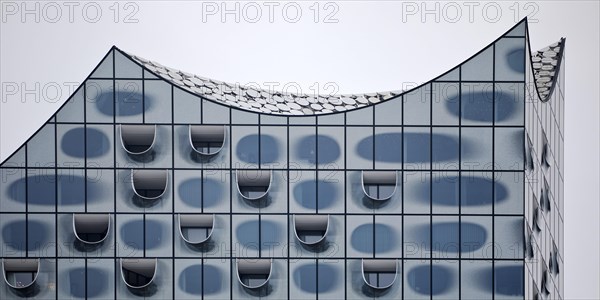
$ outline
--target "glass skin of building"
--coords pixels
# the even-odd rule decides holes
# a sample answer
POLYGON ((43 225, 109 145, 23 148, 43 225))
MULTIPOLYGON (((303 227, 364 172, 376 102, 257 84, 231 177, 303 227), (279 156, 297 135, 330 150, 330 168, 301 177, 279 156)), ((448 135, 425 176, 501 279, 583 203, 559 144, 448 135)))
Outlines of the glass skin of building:
POLYGON ((561 67, 555 89, 546 103, 538 97, 529 49, 527 23, 523 20, 479 53, 435 79, 389 100, 344 112, 304 116, 274 115, 252 112, 207 100, 169 83, 113 47, 87 79, 49 121, 0 166, 0 252, 7 281, 14 283, 14 271, 6 270, 16 258, 39 258, 39 268, 24 275, 36 277, 33 286, 19 290, 0 283, 0 299, 126 299, 143 297, 157 299, 227 299, 231 298, 350 299, 374 298, 391 299, 563 299, 563 175, 564 79, 561 67), (196 150, 219 151, 211 156, 198 155, 190 144, 190 126, 211 125, 224 129, 222 144, 207 145, 201 136, 196 150), (126 152, 142 152, 122 140, 130 131, 141 141, 153 132, 151 151, 139 155, 126 152), (205 220, 202 230, 179 226, 199 216, 205 220), (93 221, 74 224, 88 215, 99 217, 93 221), (145 134, 135 124, 147 124, 145 134), (93 227, 104 226, 104 231, 95 233, 93 227))

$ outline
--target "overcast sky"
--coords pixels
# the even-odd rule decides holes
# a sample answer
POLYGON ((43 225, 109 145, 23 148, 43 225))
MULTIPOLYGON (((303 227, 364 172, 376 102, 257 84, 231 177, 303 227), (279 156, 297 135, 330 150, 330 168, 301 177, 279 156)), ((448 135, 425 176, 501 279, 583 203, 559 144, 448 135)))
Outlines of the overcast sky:
POLYGON ((155 1, 122 3, 108 2, 38 2, 2 1, 0 30, 0 72, 2 87, 0 106, 0 161, 4 160, 35 132, 68 97, 78 83, 82 82, 112 45, 171 67, 224 81, 286 87, 300 87, 303 92, 344 93, 396 90, 429 80, 458 64, 491 42, 522 18, 529 15, 532 49, 539 49, 566 36, 565 215, 565 298, 600 298, 599 281, 599 146, 599 6, 598 1, 482 2, 410 2, 398 3, 389 1, 305 2, 233 2, 155 1))

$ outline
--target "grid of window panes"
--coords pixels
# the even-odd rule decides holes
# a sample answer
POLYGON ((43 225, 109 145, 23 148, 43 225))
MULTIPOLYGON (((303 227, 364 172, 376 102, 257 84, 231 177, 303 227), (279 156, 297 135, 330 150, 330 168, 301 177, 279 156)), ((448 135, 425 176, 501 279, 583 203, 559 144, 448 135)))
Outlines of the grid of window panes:
POLYGON ((526 149, 526 153, 531 159, 531 164, 526 171, 526 184, 525 188, 526 208, 525 217, 527 221, 526 237, 528 254, 526 261, 526 296, 533 298, 537 296, 546 299, 562 299, 564 294, 563 270, 564 236, 564 172, 564 69, 565 59, 564 52, 553 92, 547 102, 540 102, 533 83, 534 77, 528 61, 527 68, 528 83, 526 97, 526 138, 530 143, 526 149))
MULTIPOLYGON (((525 25, 521 24, 467 62, 434 81, 394 99, 352 111, 319 116, 276 116, 248 112, 203 100, 157 78, 114 49, 61 110, 31 140, 1 167, 0 196, 2 257, 42 257, 37 298, 135 298, 121 278, 119 258, 158 258, 158 271, 148 298, 204 299, 262 297, 276 299, 288 298, 353 299, 375 296, 392 299, 462 298, 467 299, 524 298, 524 213, 525 25), (107 240, 94 250, 76 248, 72 223, 73 213, 110 213, 111 225, 107 240), (121 148, 120 124, 157 124, 156 141, 150 159, 134 160, 121 148), (254 295, 238 283, 235 258, 273 258, 269 289, 254 295), (200 249, 191 247, 179 236, 178 213, 215 214, 215 223, 209 246, 200 249), (195 158, 188 137, 190 124, 226 125, 226 137, 223 149, 211 158, 195 158), (314 250, 301 247, 294 234, 293 215, 329 214, 329 227, 324 246, 314 250), (397 280, 384 292, 365 290, 361 270, 361 258, 398 259, 397 280), (168 170, 168 186, 161 200, 147 203, 136 198, 132 189, 131 169, 168 170), (267 200, 258 204, 238 195, 235 170, 248 168, 273 170, 267 200), (361 183, 362 170, 396 170, 398 186, 390 199, 379 201, 366 198, 361 183)), ((14 295, 2 284, 0 298, 7 299, 14 295)))

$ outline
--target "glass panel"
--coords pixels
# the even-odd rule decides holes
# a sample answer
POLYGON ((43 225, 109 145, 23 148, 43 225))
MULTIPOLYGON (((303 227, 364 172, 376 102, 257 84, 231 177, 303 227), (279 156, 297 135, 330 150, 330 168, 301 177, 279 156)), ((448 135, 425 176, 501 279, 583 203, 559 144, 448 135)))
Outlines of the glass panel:
POLYGON ((101 80, 87 80, 85 84, 86 86, 86 118, 87 122, 113 123, 114 108, 115 108, 114 98, 113 81, 111 80, 101 80))
POLYGON ((110 212, 114 211, 114 171, 105 169, 87 169, 87 187, 86 204, 89 212, 110 212))
POLYGON ((402 217, 398 215, 388 216, 377 215, 375 218, 375 257, 394 258, 398 258, 402 257, 402 217))
POLYGON ((86 132, 86 145, 87 167, 112 167, 114 164, 114 137, 121 138, 115 134, 113 125, 87 125, 86 132))
POLYGON ((523 238, 524 234, 523 217, 515 217, 499 216, 495 217, 494 236, 496 248, 494 256, 496 258, 523 259, 524 253, 523 238))
POLYGON ((403 184, 404 190, 404 213, 417 213, 430 214, 430 171, 405 171, 403 184))
POLYGON ((405 284, 404 297, 407 299, 429 299, 432 292, 430 266, 430 261, 406 260, 408 261, 404 261, 404 286, 405 284))
POLYGON ((200 123, 201 119, 201 98, 193 95, 179 88, 175 88, 173 91, 174 111, 174 123, 184 123, 195 124, 200 123))
POLYGON ((329 169, 344 169, 344 134, 345 132, 343 127, 321 127, 317 129, 318 133, 317 142, 317 160, 320 168, 329 169))
POLYGON ((461 67, 461 79, 464 80, 474 81, 481 80, 493 80, 493 48, 494 47, 490 46, 465 63, 461 67))
POLYGON ((431 149, 430 145, 431 142, 430 127, 404 127, 404 147, 403 151, 404 165, 404 169, 425 169, 430 168, 431 156, 430 158, 431 149))
POLYGON ((116 123, 142 123, 144 112, 144 100, 142 82, 141 80, 115 80, 115 107, 116 123))
POLYGON ((347 243, 347 257, 372 257, 374 249, 373 248, 374 244, 373 235, 373 216, 349 216, 346 217, 347 234, 348 236, 346 243, 347 243))
POLYGON ((56 197, 56 184, 55 169, 29 169, 27 175, 27 202, 29 211, 44 212, 51 212, 55 211, 56 197))
POLYGON ((431 273, 432 279, 431 285, 432 299, 460 299, 459 294, 459 261, 453 260, 451 261, 433 261, 431 273))
POLYGON ((372 169, 373 165, 373 127, 351 127, 352 134, 346 134, 347 156, 346 163, 347 161, 347 168, 352 169, 372 169))
POLYGON ((83 168, 84 166, 85 152, 85 138, 86 132, 84 127, 79 125, 71 125, 57 124, 57 141, 60 145, 57 149, 57 165, 60 167, 74 167, 83 168))
POLYGON ((206 276, 203 276, 204 270, 206 266, 204 266, 201 260, 177 259, 175 261, 175 274, 177 282, 175 286, 175 299, 197 299, 202 297, 203 292, 203 288, 206 289, 202 284, 205 280, 206 276))
POLYGON ((312 116, 297 116, 289 118, 289 124, 292 125, 303 124, 308 125, 312 125, 316 124, 316 117, 312 116))
MULTIPOLYGON (((290 170, 289 176, 290 200, 289 199, 290 212, 304 213, 307 212, 316 212, 317 206, 316 194, 317 188, 317 184, 314 171, 308 171, 290 170)), ((330 184, 325 184, 324 189, 330 193, 334 193, 338 191, 330 184)), ((327 196, 326 203, 330 203, 330 197, 327 196)))
POLYGON ((524 204, 524 174, 521 172, 496 172, 495 175, 494 201, 495 205, 495 214, 523 214, 524 204))
POLYGON ((86 178, 84 169, 57 169, 57 183, 58 211, 84 211, 86 198, 85 197, 86 193, 85 186, 86 178))
POLYGON ((205 212, 229 212, 230 210, 231 197, 229 193, 230 189, 231 173, 227 170, 206 170, 203 174, 202 204, 205 212))
POLYGON ((524 267, 522 261, 495 261, 494 270, 495 299, 523 299, 524 293, 524 267))
POLYGON ((259 221, 257 216, 253 215, 233 215, 232 217, 233 235, 232 246, 235 246, 240 252, 237 257, 259 257, 259 221))
POLYGON ((114 297, 115 283, 115 276, 120 276, 119 271, 115 272, 115 264, 113 259, 89 259, 87 262, 87 290, 86 290, 88 299, 106 299, 114 297))
POLYGON ((260 136, 260 160, 263 168, 286 168, 288 163, 287 162, 287 127, 283 126, 262 126, 260 136))
MULTIPOLYGON (((161 80, 144 80, 144 105, 145 123, 171 123, 172 119, 171 111, 173 103, 172 97, 172 85, 161 80)), ((191 108, 190 112, 198 111, 197 107, 191 108)), ((173 90, 179 90, 178 88, 174 88, 173 90)), ((186 109, 190 107, 182 107, 186 109)))
POLYGON ((311 259, 304 259, 300 260, 291 260, 289 264, 290 292, 290 299, 315 299, 317 291, 317 273, 315 260, 311 259))
POLYGON ((495 121, 497 125, 508 125, 523 126, 525 117, 524 116, 525 112, 524 101, 525 85, 522 83, 496 83, 495 88, 495 121))
POLYGON ((254 126, 233 126, 231 130, 232 139, 231 143, 235 148, 235 154, 232 163, 234 168, 256 168, 259 161, 259 144, 260 142, 258 132, 258 127, 254 126))
POLYGON ((433 172, 432 191, 432 209, 433 213, 454 214, 458 213, 460 203, 459 202, 460 185, 458 172, 433 172))
POLYGON ((289 164, 291 169, 302 168, 315 168, 316 162, 316 148, 317 140, 315 136, 316 135, 316 131, 315 127, 309 126, 298 126, 293 128, 293 130, 289 130, 289 164))
POLYGON ((232 284, 232 276, 238 276, 230 273, 231 267, 232 265, 229 260, 219 259, 209 259, 204 261, 204 289, 203 291, 204 299, 227 299, 231 298, 230 293, 230 286, 233 284, 237 284, 237 278, 232 284))
POLYGON ((145 252, 147 257, 167 257, 171 256, 173 252, 172 247, 172 240, 173 238, 171 229, 173 226, 173 215, 161 215, 147 214, 145 221, 145 252))
POLYGON ((524 143, 525 139, 524 134, 524 128, 495 128, 494 158, 495 168, 498 170, 524 170, 524 143))
POLYGON ((404 107, 404 125, 429 125, 430 123, 431 93, 431 85, 427 84, 419 88, 404 95, 404 99, 403 103, 404 107))
POLYGON ((397 98, 382 102, 375 105, 375 125, 402 125, 402 97, 397 97, 397 98))
POLYGON ((478 258, 487 258, 492 257, 492 218, 487 216, 463 216, 461 219, 461 256, 463 259, 478 258))
POLYGON ((461 137, 461 166, 463 170, 475 170, 490 169, 492 162, 492 128, 462 128, 461 137))
MULTIPOLYGON (((2 231, 0 238, 1 246, 0 250, 3 257, 24 257, 27 250, 27 226, 25 216, 22 214, 8 214, 4 213, 0 219, 0 224, 2 231)), ((31 223, 35 226, 39 227, 37 223, 31 223)))
POLYGON ((525 74, 525 38, 502 38, 495 43, 495 81, 523 81, 525 74))
POLYGON ((432 166, 434 169, 449 170, 457 170, 459 166, 459 146, 460 140, 458 127, 450 128, 432 128, 432 166))
MULTIPOLYGON (((202 176, 202 170, 175 170, 174 177, 175 208, 175 212, 186 213, 190 213, 201 212, 203 205, 203 196, 202 198, 203 183, 202 176)), ((209 203, 217 202, 220 199, 212 199, 209 203)), ((213 184, 221 184, 218 181, 213 184)))
POLYGON ((82 259, 59 259, 57 265, 59 278, 57 287, 58 295, 61 299, 78 299, 86 297, 86 274, 85 261, 82 259))
POLYGON ((208 100, 203 100, 202 105, 202 123, 207 124, 228 124, 230 121, 230 110, 227 106, 214 103, 208 100))
POLYGON ((84 88, 79 88, 67 101, 67 103, 57 112, 56 117, 57 122, 84 122, 84 88))
POLYGON ((27 245, 28 255, 32 257, 52 257, 56 256, 56 249, 54 246, 56 239, 55 234, 56 236, 55 214, 29 214, 27 221, 27 245))
POLYGON ((462 83, 461 92, 461 97, 460 101, 461 105, 461 112, 462 124, 465 125, 487 124, 491 125, 493 121, 494 89, 494 85, 492 83, 472 82, 467 83, 462 83))
POLYGON ((0 171, 0 195, 2 195, 2 201, 0 201, 0 211, 4 213, 7 212, 24 212, 26 205, 26 169, 8 169, 2 168, 0 171))
POLYGON ((120 257, 143 257, 144 251, 144 230, 145 232, 143 215, 124 214, 120 214, 115 216, 116 222, 116 228, 117 244, 118 245, 116 255, 120 257))
POLYGON ((95 71, 90 75, 90 77, 95 78, 112 78, 113 76, 113 51, 115 51, 111 49, 102 62, 97 66, 95 71))
POLYGON ((260 224, 261 241, 260 248, 262 257, 278 257, 287 256, 287 249, 285 241, 287 237, 286 233, 288 232, 288 217, 285 215, 266 215, 261 217, 260 224))
POLYGON ((244 125, 253 124, 258 124, 259 116, 260 115, 254 112, 249 112, 244 110, 236 109, 232 109, 231 113, 232 117, 232 124, 246 124, 244 125))
POLYGON ((458 67, 456 68, 451 70, 442 75, 438 78, 437 77, 436 81, 458 81, 459 79, 459 73, 460 69, 458 67))
POLYGON ((525 36, 525 32, 526 26, 525 28, 526 23, 525 21, 521 21, 520 23, 513 28, 510 32, 506 33, 505 37, 506 36, 525 36))
POLYGON ((461 263, 461 299, 468 299, 472 300, 483 299, 492 299, 493 289, 492 261, 472 260, 463 260, 461 263))
POLYGON ((115 76, 118 78, 140 78, 142 75, 142 68, 130 59, 122 54, 120 51, 114 51, 115 69, 115 76))
POLYGON ((461 172, 461 205, 462 213, 481 214, 492 214, 493 196, 493 180, 492 173, 486 172, 461 172))
POLYGON ((260 117, 260 123, 264 125, 265 124, 273 124, 286 125, 287 123, 287 117, 285 116, 271 115, 265 114, 261 114, 260 117))
POLYGON ((330 170, 318 171, 317 191, 317 203, 318 212, 323 213, 344 213, 344 172, 336 169, 332 169, 330 170))
POLYGON ((432 220, 432 257, 444 259, 453 258, 458 258, 459 249, 460 249, 459 241, 460 225, 458 217, 454 216, 434 216, 432 220))
POLYGON ((433 83, 433 92, 432 115, 433 119, 431 124, 438 125, 459 125, 459 111, 460 107, 459 92, 459 83, 433 83))
POLYGON ((317 272, 317 278, 319 279, 317 283, 318 299, 343 299, 345 295, 344 288, 344 264, 342 260, 330 260, 322 259, 318 261, 317 272))
POLYGON ((426 258, 430 257, 430 239, 431 235, 430 232, 430 216, 405 216, 404 219, 404 257, 411 258, 426 258))
POLYGON ((402 127, 376 127, 374 140, 375 146, 374 154, 375 164, 375 169, 402 169, 402 127))
POLYGON ((45 124, 33 137, 27 144, 27 163, 29 167, 51 167, 55 166, 55 124, 45 124))
POLYGON ((372 125, 373 123, 373 108, 371 107, 366 107, 364 108, 350 111, 346 112, 346 124, 351 125, 372 125))
POLYGON ((12 154, 9 158, 4 161, 4 163, 0 164, 0 167, 6 168, 9 167, 25 166, 25 145, 22 145, 22 146, 12 154))

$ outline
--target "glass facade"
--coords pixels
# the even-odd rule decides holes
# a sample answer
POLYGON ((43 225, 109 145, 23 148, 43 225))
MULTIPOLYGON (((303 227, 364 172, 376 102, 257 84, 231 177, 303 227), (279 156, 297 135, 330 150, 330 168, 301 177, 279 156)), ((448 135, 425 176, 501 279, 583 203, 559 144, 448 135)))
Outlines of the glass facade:
POLYGON ((563 100, 562 75, 550 101, 543 103, 531 91, 530 82, 534 80, 529 61, 526 24, 524 20, 499 39, 450 72, 426 84, 385 101, 344 112, 307 116, 277 115, 253 112, 201 98, 156 76, 114 47, 90 76, 50 121, 0 167, 0 243, 4 272, 22 283, 35 274, 33 290, 0 285, 0 298, 69 299, 126 299, 143 297, 157 299, 227 299, 231 298, 308 299, 361 299, 366 297, 388 299, 520 299, 529 298, 543 283, 552 298, 561 299, 562 285, 558 270, 562 269, 562 115, 563 100), (5 268, 21 258, 40 259, 33 270, 14 270, 5 268), (532 227, 533 206, 545 208, 536 218, 540 231, 532 227), (551 167, 539 166, 542 151, 551 167), (531 158, 534 171, 527 170, 531 158))

